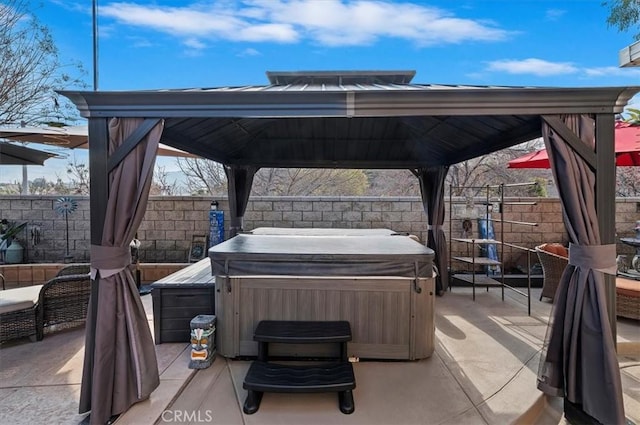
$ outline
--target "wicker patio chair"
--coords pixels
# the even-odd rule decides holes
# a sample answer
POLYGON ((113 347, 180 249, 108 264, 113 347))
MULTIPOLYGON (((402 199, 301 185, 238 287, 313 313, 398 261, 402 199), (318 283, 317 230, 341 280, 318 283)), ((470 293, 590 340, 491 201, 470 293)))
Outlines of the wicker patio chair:
POLYGON ((90 267, 89 263, 79 263, 75 264, 72 264, 65 266, 61 269, 60 269, 56 275, 56 277, 70 275, 85 274, 90 273, 90 267))
POLYGON ((37 333, 36 331, 37 307, 39 292, 43 285, 37 285, 30 287, 16 288, 0 292, 0 345, 8 341, 28 337, 35 337, 37 333))
POLYGON ((543 284, 542 291, 540 295, 540 300, 544 297, 550 298, 553 301, 562 274, 568 264, 568 258, 544 250, 541 246, 537 246, 535 249, 543 269, 543 284))
POLYGON ((85 323, 90 295, 90 277, 88 273, 55 277, 46 283, 41 290, 37 310, 37 339, 41 340, 46 332, 79 326, 85 323))
POLYGON ((25 337, 30 337, 36 334, 36 307, 35 307, 0 314, 0 344, 8 341, 25 337))

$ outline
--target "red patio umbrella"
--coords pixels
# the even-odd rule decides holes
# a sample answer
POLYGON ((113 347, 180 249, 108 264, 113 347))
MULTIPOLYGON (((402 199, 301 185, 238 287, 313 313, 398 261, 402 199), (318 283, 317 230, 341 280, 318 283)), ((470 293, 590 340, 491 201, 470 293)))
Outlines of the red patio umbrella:
MULTIPOLYGON (((640 126, 622 121, 617 121, 615 125, 615 142, 616 166, 640 166, 640 126)), ((508 168, 550 168, 549 159, 545 149, 530 153, 509 161, 508 168)))

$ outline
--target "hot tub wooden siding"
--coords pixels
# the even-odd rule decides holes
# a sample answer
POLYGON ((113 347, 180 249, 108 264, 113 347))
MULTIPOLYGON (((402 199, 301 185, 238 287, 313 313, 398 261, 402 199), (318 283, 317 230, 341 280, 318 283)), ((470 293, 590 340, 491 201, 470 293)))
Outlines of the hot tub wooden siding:
MULTIPOLYGON (((415 360, 431 356, 434 348, 434 278, 389 277, 352 277, 276 276, 216 276, 216 304, 218 349, 225 357, 253 356, 257 354, 257 343, 253 341, 253 332, 259 320, 347 320, 351 324, 353 339, 348 345, 348 355, 362 358, 415 360)), ((319 348, 302 345, 295 347, 295 355, 328 354, 333 347, 327 346, 322 352, 310 351, 319 348)), ((278 356, 279 348, 275 343, 269 352, 278 356)), ((287 355, 292 353, 290 344, 287 348, 287 355)))

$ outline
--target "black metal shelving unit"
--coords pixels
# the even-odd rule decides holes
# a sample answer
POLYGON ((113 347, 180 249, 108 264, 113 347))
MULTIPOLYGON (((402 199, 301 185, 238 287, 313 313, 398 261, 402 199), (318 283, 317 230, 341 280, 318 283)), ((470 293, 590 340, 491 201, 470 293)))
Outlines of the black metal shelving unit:
POLYGON ((449 196, 449 250, 450 290, 454 281, 460 281, 470 284, 472 288, 472 295, 474 302, 476 295, 476 287, 484 287, 487 291, 492 287, 500 287, 502 292, 503 301, 506 288, 527 298, 528 314, 531 315, 531 255, 536 253, 532 249, 504 241, 504 223, 525 226, 537 226, 537 223, 510 220, 504 219, 504 205, 535 205, 535 202, 505 201, 505 189, 511 187, 518 187, 535 185, 535 182, 526 183, 504 184, 480 186, 458 186, 450 185, 449 196), (484 192, 485 198, 483 203, 485 208, 482 220, 486 220, 487 228, 491 221, 499 225, 500 238, 480 238, 469 235, 465 237, 453 237, 453 222, 464 218, 455 218, 454 204, 462 203, 454 201, 453 192, 460 189, 480 191, 484 192), (503 266, 503 262, 499 259, 493 259, 486 256, 476 254, 476 247, 483 246, 487 250, 489 245, 496 245, 500 247, 500 258, 505 259, 505 247, 526 252, 527 260, 527 287, 526 292, 506 283, 504 268, 500 274, 492 274, 488 271, 503 266), (467 255, 459 256, 453 256, 453 241, 467 244, 467 255), (455 273, 453 266, 454 262, 467 265, 471 273, 455 273), (477 266, 485 266, 484 273, 478 273, 477 266), (500 217, 496 219, 491 217, 492 212, 497 212, 500 217), (498 204, 497 211, 493 211, 494 202, 498 204))

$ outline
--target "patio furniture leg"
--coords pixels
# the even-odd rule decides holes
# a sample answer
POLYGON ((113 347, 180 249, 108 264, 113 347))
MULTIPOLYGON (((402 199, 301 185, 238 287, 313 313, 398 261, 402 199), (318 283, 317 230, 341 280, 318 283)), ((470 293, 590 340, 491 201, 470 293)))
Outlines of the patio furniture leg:
POLYGON ((38 325, 37 326, 36 330, 37 332, 35 336, 35 341, 39 341, 43 340, 44 336, 44 331, 42 326, 38 325))
POLYGON ((343 391, 338 393, 339 406, 340 410, 343 414, 349 414, 353 413, 355 409, 353 395, 351 390, 346 390, 348 391, 343 391))
POLYGON ((251 390, 248 390, 244 405, 243 410, 245 414, 252 414, 256 412, 259 408, 263 394, 263 392, 251 390))
POLYGON ((36 341, 40 341, 43 340, 44 336, 44 310, 42 305, 38 305, 36 308, 36 323, 35 321, 36 327, 36 341))
POLYGON ((257 356, 258 361, 260 361, 264 362, 268 361, 268 343, 266 342, 260 341, 258 344, 258 358, 257 356))
POLYGON ((341 357, 341 361, 345 362, 349 362, 348 355, 347 342, 342 342, 340 345, 341 357))

